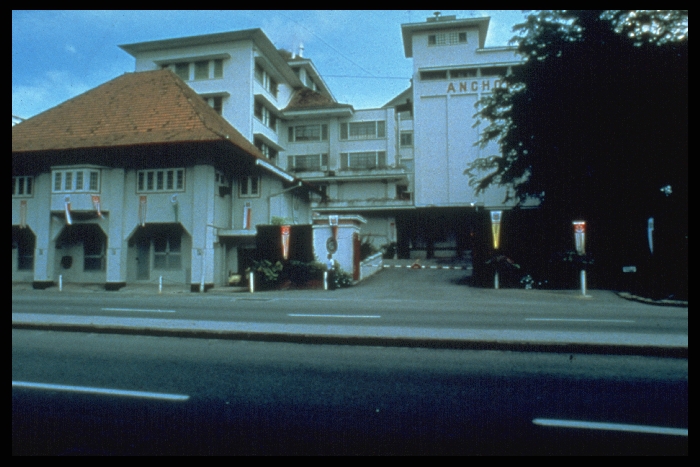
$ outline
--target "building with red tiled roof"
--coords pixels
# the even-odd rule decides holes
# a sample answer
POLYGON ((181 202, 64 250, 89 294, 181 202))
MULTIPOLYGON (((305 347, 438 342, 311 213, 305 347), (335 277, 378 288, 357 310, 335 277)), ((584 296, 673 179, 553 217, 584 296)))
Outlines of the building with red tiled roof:
POLYGON ((295 223, 310 223, 309 191, 313 188, 277 167, 203 99, 170 70, 161 70, 125 74, 12 127, 12 169, 13 281, 33 281, 37 287, 62 281, 105 283, 108 288, 118 288, 128 282, 165 280, 194 287, 226 284, 226 271, 239 271, 239 253, 255 245, 255 224, 268 224, 274 216, 295 223))

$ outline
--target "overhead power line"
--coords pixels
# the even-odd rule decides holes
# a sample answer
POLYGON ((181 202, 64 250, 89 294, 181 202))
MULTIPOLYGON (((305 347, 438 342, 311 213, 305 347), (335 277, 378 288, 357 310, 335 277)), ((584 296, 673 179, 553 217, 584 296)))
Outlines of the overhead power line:
POLYGON ((410 80, 410 77, 397 77, 375 76, 370 76, 372 77, 365 76, 343 75, 332 75, 324 74, 324 77, 342 78, 346 78, 369 79, 379 79, 402 80, 410 80))
POLYGON ((318 39, 331 49, 350 62, 372 77, 377 78, 378 77, 348 57, 315 33, 297 21, 284 14, 280 12, 280 14, 289 20, 295 23, 307 31, 318 39))

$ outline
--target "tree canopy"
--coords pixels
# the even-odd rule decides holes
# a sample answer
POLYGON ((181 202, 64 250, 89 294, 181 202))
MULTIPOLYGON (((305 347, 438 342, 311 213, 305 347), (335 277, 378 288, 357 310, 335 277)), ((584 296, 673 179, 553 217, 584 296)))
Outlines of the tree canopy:
MULTIPOLYGON (((688 10, 662 11, 618 10, 554 10, 531 13, 525 22, 514 27, 518 35, 513 40, 525 62, 504 79, 508 85, 479 101, 478 119, 486 124, 481 133, 481 142, 498 141, 502 154, 477 160, 466 169, 478 191, 494 184, 509 185, 520 204, 530 197, 538 197, 551 222, 566 223, 577 218, 585 219, 598 228, 599 253, 614 250, 628 233, 623 225, 639 225, 639 233, 647 217, 676 213, 668 220, 687 238, 688 130, 688 10), (475 172, 489 171, 486 177, 475 177, 475 172)), ((644 245, 636 244, 632 248, 641 249, 644 245)))

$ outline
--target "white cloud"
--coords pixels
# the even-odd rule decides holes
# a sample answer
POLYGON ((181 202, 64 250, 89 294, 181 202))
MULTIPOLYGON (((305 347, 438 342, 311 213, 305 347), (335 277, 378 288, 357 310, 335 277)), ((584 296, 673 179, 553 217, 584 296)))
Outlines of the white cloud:
POLYGON ((54 71, 48 71, 32 84, 22 85, 13 85, 12 92, 12 114, 26 119, 44 111, 88 90, 90 86, 66 72, 54 71))

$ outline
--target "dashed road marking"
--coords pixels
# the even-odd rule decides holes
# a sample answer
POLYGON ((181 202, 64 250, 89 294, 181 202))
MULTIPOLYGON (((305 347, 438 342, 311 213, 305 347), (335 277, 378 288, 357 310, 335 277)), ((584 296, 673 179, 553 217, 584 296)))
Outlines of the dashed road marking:
POLYGON ((190 396, 186 395, 153 392, 135 391, 116 389, 66 385, 51 384, 20 381, 12 381, 12 387, 31 389, 52 390, 56 391, 75 392, 94 394, 120 396, 156 399, 182 401, 188 400, 190 396))
POLYGON ((102 311, 119 311, 142 312, 147 312, 170 313, 174 313, 177 311, 173 310, 151 309, 147 309, 125 308, 101 308, 102 311))
POLYGON ((682 436, 688 436, 688 429, 663 427, 643 425, 623 424, 617 423, 597 422, 593 422, 574 420, 565 420, 537 418, 532 420, 532 424, 543 426, 570 428, 590 429, 603 430, 632 432, 682 436))
POLYGON ((325 314, 288 314, 288 316, 293 317, 322 317, 327 318, 325 317, 332 318, 362 318, 377 319, 382 317, 379 315, 347 315, 325 314))

